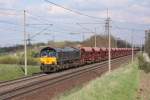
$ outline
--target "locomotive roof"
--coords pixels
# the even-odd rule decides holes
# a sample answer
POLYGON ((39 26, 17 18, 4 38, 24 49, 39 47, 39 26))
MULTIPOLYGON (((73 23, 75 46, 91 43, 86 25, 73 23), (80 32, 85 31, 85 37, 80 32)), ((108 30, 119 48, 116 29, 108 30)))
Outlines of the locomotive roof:
POLYGON ((79 49, 70 47, 60 48, 47 47, 46 47, 41 50, 41 51, 49 49, 53 50, 57 52, 64 52, 75 51, 79 51, 79 49))
POLYGON ((71 47, 66 47, 61 49, 63 51, 79 51, 79 49, 71 47))

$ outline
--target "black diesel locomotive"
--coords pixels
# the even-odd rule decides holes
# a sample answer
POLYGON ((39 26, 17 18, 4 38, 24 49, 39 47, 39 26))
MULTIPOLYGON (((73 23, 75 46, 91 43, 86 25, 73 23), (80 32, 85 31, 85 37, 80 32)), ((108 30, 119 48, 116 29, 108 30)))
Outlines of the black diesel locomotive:
POLYGON ((56 71, 60 69, 66 68, 73 67, 73 66, 78 64, 80 60, 80 50, 75 48, 68 47, 61 49, 62 48, 57 48, 45 47, 47 48, 43 48, 40 53, 41 71, 42 70, 43 72, 47 72, 56 71))

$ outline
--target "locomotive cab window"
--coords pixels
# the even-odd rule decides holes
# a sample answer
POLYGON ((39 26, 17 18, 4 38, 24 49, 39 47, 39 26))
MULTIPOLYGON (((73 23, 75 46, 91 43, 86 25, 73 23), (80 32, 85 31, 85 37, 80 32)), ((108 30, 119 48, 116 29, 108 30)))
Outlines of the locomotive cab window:
POLYGON ((46 50, 42 50, 40 56, 41 54, 41 57, 45 56, 50 57, 56 57, 56 53, 55 50, 48 49, 46 50))

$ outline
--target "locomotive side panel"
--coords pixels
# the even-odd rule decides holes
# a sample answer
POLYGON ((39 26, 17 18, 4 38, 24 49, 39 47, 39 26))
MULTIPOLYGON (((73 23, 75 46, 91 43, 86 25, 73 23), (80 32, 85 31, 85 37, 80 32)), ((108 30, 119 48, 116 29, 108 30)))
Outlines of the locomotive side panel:
POLYGON ((80 50, 78 49, 68 47, 66 48, 61 49, 59 48, 55 48, 47 47, 43 49, 42 49, 40 53, 41 57, 41 70, 44 72, 50 72, 62 69, 69 68, 75 66, 77 66, 80 61, 80 50))

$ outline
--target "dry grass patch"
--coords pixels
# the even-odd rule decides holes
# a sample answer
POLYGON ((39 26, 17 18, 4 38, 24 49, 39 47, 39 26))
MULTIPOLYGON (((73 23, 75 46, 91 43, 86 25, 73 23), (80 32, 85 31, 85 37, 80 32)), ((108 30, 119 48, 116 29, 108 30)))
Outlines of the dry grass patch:
POLYGON ((135 100, 136 94, 138 88, 139 78, 138 63, 136 62, 132 63, 134 64, 130 64, 124 67, 122 67, 109 74, 106 74, 101 77, 102 78, 97 78, 96 80, 92 81, 87 85, 79 90, 73 92, 67 93, 69 94, 62 95, 59 97, 57 98, 60 100, 135 100))

